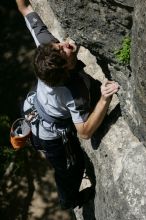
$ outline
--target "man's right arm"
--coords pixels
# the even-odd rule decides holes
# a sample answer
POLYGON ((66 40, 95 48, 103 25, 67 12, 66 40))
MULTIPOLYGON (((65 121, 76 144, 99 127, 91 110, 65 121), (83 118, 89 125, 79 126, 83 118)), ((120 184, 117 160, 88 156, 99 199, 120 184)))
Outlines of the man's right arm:
POLYGON ((93 111, 89 116, 85 122, 81 123, 76 123, 75 126, 77 130, 79 136, 84 139, 88 139, 91 138, 91 137, 96 130, 101 124, 105 116, 110 103, 112 98, 112 95, 119 91, 119 87, 118 83, 110 81, 106 81, 102 84, 101 89, 101 97, 97 104, 96 105, 93 111))
POLYGON ((35 42, 37 47, 40 45, 45 44, 51 43, 54 42, 59 42, 48 30, 46 26, 43 22, 39 15, 35 12, 34 11, 31 5, 26 5, 25 0, 16 0, 16 1, 18 8, 18 9, 23 16, 24 16, 27 27, 29 30, 35 42))

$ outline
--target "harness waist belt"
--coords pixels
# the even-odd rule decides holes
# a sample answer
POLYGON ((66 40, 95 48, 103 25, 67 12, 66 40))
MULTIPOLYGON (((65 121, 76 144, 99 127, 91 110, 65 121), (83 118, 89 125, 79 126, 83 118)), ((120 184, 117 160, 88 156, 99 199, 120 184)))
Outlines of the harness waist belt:
POLYGON ((36 108, 37 112, 43 121, 47 122, 48 123, 55 124, 59 127, 63 127, 65 128, 72 124, 72 119, 70 118, 65 119, 63 118, 59 118, 52 116, 45 112, 44 108, 43 107, 37 98, 37 96, 36 94, 33 101, 35 102, 33 103, 35 108, 36 108))

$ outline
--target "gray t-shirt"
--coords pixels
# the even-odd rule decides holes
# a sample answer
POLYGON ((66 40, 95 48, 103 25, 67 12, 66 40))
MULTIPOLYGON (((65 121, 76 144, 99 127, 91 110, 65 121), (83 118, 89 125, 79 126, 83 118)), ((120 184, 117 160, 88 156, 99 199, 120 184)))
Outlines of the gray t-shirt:
MULTIPOLYGON (((64 86, 56 87, 51 88, 40 80, 38 80, 37 91, 37 97, 39 101, 43 107, 46 113, 57 118, 61 117, 62 118, 66 119, 71 117, 74 124, 79 123, 85 122, 86 121, 89 114, 88 112, 85 112, 85 108, 88 108, 83 105, 87 105, 87 104, 84 100, 80 99, 81 100, 74 99, 74 98, 71 92, 68 88, 64 86)), ((55 128, 53 131, 52 125, 44 121, 39 123, 39 137, 46 140, 59 138, 58 137, 60 136, 55 131, 55 128), (52 131, 49 130, 51 129, 52 131)), ((33 102, 34 94, 33 94, 27 98, 24 103, 24 111, 27 111, 32 106, 31 103, 33 104, 33 102)), ((32 131, 36 136, 36 125, 31 125, 32 129, 32 131)))

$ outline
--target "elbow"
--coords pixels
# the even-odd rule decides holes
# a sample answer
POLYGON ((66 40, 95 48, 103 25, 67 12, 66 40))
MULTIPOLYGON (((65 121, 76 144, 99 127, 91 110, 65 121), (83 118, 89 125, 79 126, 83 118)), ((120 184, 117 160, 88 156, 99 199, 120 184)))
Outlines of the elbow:
POLYGON ((79 133, 79 137, 82 139, 89 140, 90 139, 92 135, 88 133, 81 133, 83 134, 79 133))
POLYGON ((84 123, 76 124, 75 125, 75 126, 77 130, 77 132, 80 138, 82 139, 86 139, 87 140, 91 138, 93 131, 94 130, 89 128, 91 127, 87 126, 86 122, 82 122, 84 123))
POLYGON ((89 136, 82 136, 81 139, 88 140, 92 137, 89 136))
POLYGON ((78 134, 81 139, 86 139, 87 140, 91 138, 92 134, 92 130, 87 128, 87 126, 85 126, 85 123, 83 123, 79 126, 76 125, 76 127, 78 134))

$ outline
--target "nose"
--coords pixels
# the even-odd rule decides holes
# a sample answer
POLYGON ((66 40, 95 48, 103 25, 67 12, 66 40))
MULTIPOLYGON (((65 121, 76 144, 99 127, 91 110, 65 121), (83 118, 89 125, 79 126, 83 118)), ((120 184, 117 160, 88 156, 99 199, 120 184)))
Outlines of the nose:
POLYGON ((64 43, 61 43, 59 47, 60 51, 61 51, 65 52, 68 47, 69 49, 68 45, 69 44, 67 44, 63 42, 64 43))
POLYGON ((60 44, 60 48, 62 49, 66 47, 68 48, 69 47, 69 43, 67 42, 63 42, 61 43, 60 44))

